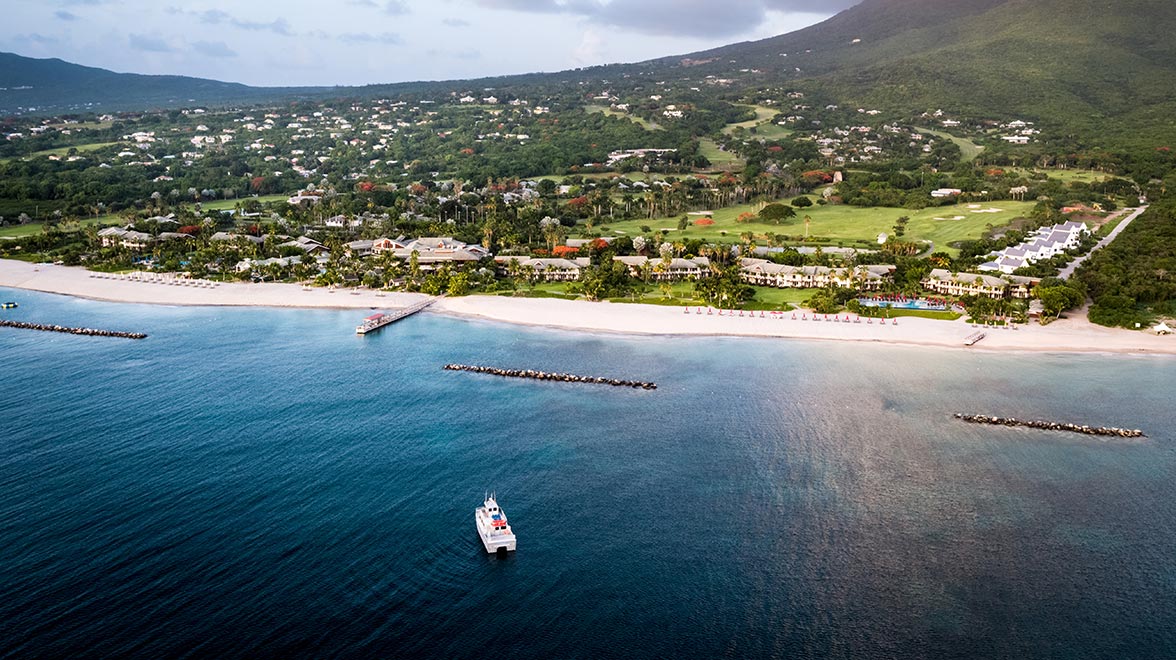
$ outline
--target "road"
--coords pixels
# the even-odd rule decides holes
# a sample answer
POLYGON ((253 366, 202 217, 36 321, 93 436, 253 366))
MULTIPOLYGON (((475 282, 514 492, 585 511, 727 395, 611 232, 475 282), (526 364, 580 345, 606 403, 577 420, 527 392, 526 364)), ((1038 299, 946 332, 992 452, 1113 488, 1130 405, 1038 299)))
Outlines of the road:
POLYGON ((1131 211, 1129 215, 1121 222, 1088 253, 1077 258, 1059 272, 1059 277, 1063 279, 1069 279, 1080 265, 1092 254, 1112 242, 1131 222, 1148 209, 1147 204, 1131 211))

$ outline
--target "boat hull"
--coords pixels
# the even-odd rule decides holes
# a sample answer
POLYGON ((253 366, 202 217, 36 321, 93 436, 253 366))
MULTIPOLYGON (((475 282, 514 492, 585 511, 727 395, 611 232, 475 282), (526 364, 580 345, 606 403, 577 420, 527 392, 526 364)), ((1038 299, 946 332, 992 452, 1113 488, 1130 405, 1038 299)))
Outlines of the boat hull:
POLYGON ((494 529, 490 516, 484 508, 477 508, 475 512, 475 524, 480 538, 487 553, 492 554, 500 552, 511 552, 516 550, 517 540, 512 530, 508 527, 504 529, 494 529))

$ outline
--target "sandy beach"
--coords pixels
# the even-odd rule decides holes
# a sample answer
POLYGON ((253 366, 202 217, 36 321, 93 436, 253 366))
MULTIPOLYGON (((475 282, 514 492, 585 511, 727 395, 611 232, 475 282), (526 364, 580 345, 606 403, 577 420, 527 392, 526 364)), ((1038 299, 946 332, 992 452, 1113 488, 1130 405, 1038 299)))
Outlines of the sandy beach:
MULTIPOLYGON (((662 306, 486 296, 439 299, 428 312, 500 322, 591 332, 655 335, 747 336, 873 342, 979 350, 1176 354, 1176 337, 1159 337, 1151 334, 1106 328, 1089 323, 1080 313, 1044 327, 1032 325, 1018 329, 990 329, 974 347, 964 347, 964 339, 978 330, 961 320, 954 322, 915 318, 899 318, 897 323, 829 321, 802 320, 803 314, 740 313, 730 314, 662 306)), ((305 288, 295 284, 189 283, 166 276, 119 276, 94 273, 78 268, 0 260, 0 286, 69 295, 105 301, 170 305, 210 305, 324 308, 385 309, 407 306, 428 298, 422 294, 305 288)))

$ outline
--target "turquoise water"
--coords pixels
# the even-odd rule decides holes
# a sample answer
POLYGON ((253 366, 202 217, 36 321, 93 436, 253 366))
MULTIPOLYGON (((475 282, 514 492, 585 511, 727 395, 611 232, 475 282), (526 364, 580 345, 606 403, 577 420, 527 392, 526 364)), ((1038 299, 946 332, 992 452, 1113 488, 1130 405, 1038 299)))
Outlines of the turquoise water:
POLYGON ((947 305, 932 303, 923 299, 908 300, 900 302, 892 301, 882 301, 865 298, 858 301, 865 307, 878 307, 900 309, 945 311, 947 309, 947 305))
POLYGON ((594 336, 419 315, 366 338, 353 334, 362 312, 148 307, 3 291, 22 305, 4 318, 148 332, 144 342, 1 330, 3 441, 0 445, 0 655, 47 657, 485 657, 778 657, 782 658, 1001 657, 1084 658, 1176 656, 1176 411, 1176 360, 1152 357, 997 354, 825 342, 594 336), (1130 442, 960 424, 949 416, 958 411, 1144 428, 1150 439, 1130 442), (532 382, 441 371, 450 362, 561 371, 658 382, 656 391, 532 382), (504 559, 486 556, 474 531, 473 512, 486 490, 495 490, 519 537, 519 551, 504 559))

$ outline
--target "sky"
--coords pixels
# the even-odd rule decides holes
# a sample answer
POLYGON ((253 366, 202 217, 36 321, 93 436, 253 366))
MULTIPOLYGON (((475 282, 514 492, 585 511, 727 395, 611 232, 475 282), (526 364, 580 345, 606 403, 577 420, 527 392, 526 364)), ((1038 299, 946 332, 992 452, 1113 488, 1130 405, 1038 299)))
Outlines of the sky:
POLYGON ((786 33, 819 22, 859 0, 266 0, 248 2, 217 0, 7 0, 0 32, 0 50, 38 58, 52 57, 121 72, 187 75, 262 86, 313 85, 357 85, 422 80, 445 80, 568 69, 599 64, 641 61, 786 33))

